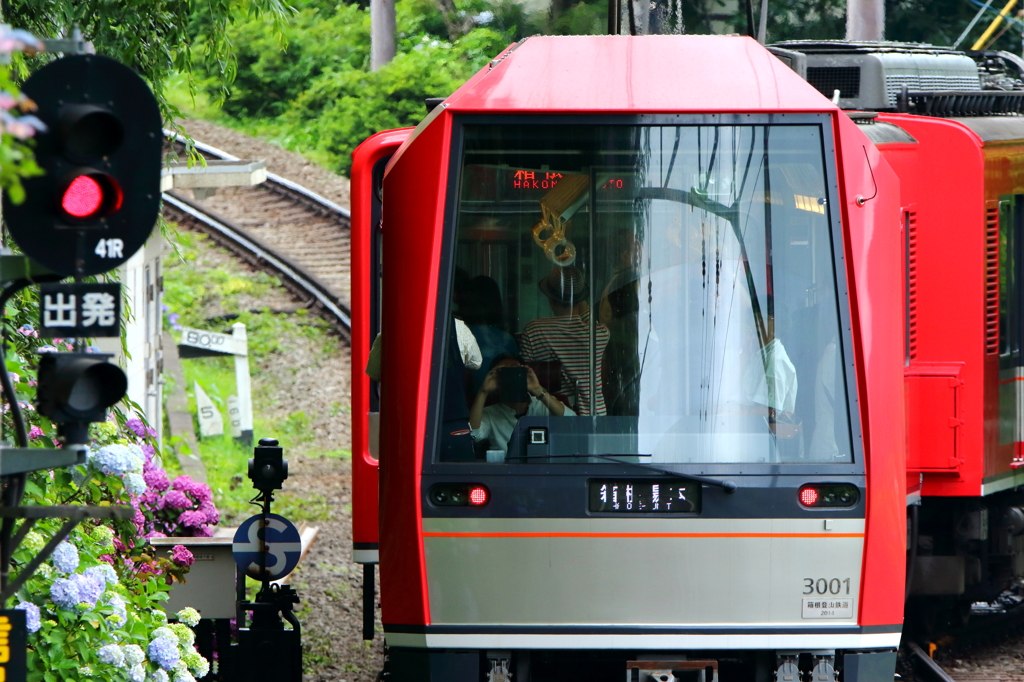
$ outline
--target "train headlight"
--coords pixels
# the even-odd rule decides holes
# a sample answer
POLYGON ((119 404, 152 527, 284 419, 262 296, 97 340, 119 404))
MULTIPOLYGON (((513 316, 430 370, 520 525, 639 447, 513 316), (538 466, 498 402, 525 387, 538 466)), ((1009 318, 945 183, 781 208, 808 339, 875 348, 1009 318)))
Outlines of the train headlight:
POLYGON ((858 503, 860 495, 858 489, 855 485, 846 483, 823 483, 819 484, 808 484, 800 487, 798 497, 800 504, 805 507, 816 508, 834 508, 853 507, 858 503))

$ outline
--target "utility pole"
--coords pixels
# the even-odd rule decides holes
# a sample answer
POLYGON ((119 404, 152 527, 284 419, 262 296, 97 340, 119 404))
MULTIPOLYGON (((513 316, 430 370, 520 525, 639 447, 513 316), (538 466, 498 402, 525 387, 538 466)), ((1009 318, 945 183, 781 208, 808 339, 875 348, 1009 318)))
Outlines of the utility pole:
POLYGON ((761 45, 765 45, 766 41, 768 12, 768 0, 761 0, 759 26, 757 40, 761 45))
POLYGON ((880 41, 884 39, 884 0, 847 0, 847 27, 846 36, 847 40, 862 41, 880 41))
POLYGON ((394 58, 396 52, 395 41, 396 25, 395 0, 370 0, 371 28, 371 70, 375 71, 387 64, 394 58))

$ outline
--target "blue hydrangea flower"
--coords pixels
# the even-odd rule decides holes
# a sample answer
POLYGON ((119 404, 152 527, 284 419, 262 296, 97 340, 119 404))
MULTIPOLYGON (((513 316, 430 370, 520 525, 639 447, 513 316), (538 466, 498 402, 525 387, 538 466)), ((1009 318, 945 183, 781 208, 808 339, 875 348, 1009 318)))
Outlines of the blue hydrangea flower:
POLYGON ((187 607, 175 613, 175 615, 179 621, 191 627, 195 627, 199 622, 201 618, 200 613, 195 609, 191 607, 187 607))
POLYGON ((41 628, 40 611, 38 606, 31 602, 26 602, 22 601, 14 608, 25 611, 26 625, 28 633, 35 633, 41 628))
POLYGON ((125 490, 132 495, 141 495, 147 491, 147 485, 142 475, 135 473, 129 473, 124 475, 123 480, 125 490))
POLYGON ((78 669, 81 676, 87 677, 92 676, 93 672, 90 666, 82 666, 78 669))
MULTIPOLYGON (((127 621, 126 604, 125 600, 116 594, 112 594, 107 598, 107 602, 114 612, 110 617, 110 621, 116 626, 122 625, 127 621)), ((141 648, 134 645, 128 645, 133 646, 139 650, 139 655, 144 657, 141 648)), ((130 666, 135 663, 129 662, 130 666)))
POLYGON ((129 682, 145 682, 146 676, 145 667, 140 663, 131 666, 128 674, 129 682))
POLYGON ((155 671, 150 673, 147 678, 147 682, 169 682, 169 678, 166 672, 160 668, 155 671))
POLYGON ((133 465, 129 471, 132 473, 143 473, 145 462, 145 456, 144 452, 140 446, 136 444, 129 444, 127 446, 133 465))
POLYGON ((124 651, 116 644, 108 644, 97 650, 97 655, 100 661, 109 665, 116 667, 124 667, 125 663, 124 651))
POLYGON ((174 673, 173 682, 196 682, 195 678, 187 671, 174 673))
POLYGON ((60 543, 51 555, 51 560, 55 568, 59 571, 66 574, 72 573, 78 568, 79 562, 79 556, 77 548, 72 544, 65 541, 60 543))
POLYGON ((120 444, 110 444, 102 447, 93 454, 90 461, 92 465, 104 474, 118 476, 128 473, 139 473, 142 469, 143 461, 141 457, 132 451, 128 446, 120 444))
POLYGON ((97 580, 101 580, 108 585, 115 585, 119 582, 116 572, 111 565, 104 563, 89 568, 84 571, 84 575, 97 580))
POLYGON ((102 596, 106 589, 106 584, 102 577, 96 576, 89 576, 82 574, 75 574, 70 579, 75 583, 79 598, 79 603, 84 603, 90 608, 94 607, 102 596))
MULTIPOLYGON (((180 654, 177 639, 164 636, 157 636, 150 643, 147 650, 150 660, 165 670, 170 670, 174 668, 180 659, 180 654)), ((159 631, 164 628, 158 628, 159 631)))
POLYGON ((59 607, 68 610, 73 610, 78 604, 81 601, 77 584, 66 578, 57 578, 50 587, 50 596, 53 602, 59 607))

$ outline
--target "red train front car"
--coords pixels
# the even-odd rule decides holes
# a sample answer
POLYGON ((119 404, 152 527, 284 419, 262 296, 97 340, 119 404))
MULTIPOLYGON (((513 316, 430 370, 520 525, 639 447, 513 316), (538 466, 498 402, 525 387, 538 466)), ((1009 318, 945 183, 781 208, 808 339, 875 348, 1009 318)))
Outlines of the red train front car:
POLYGON ((614 37, 532 38, 509 49, 434 110, 414 131, 392 131, 370 139, 356 152, 353 179, 354 276, 365 285, 354 300, 355 542, 363 561, 380 560, 382 609, 391 680, 473 681, 622 680, 783 680, 813 671, 814 679, 891 680, 903 617, 905 556, 904 269, 899 179, 866 134, 841 110, 757 43, 742 37, 614 37), (379 537, 375 514, 376 462, 365 450, 379 399, 379 537), (368 355, 379 384, 361 374, 368 355))

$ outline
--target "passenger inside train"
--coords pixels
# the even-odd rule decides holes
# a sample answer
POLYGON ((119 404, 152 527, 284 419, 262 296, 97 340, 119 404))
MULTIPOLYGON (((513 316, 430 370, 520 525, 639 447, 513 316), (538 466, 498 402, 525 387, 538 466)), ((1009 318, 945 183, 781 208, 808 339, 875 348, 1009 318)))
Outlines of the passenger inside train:
MULTIPOLYGON (((851 462, 853 457, 847 380, 842 359, 841 298, 837 293, 834 261, 841 228, 829 202, 834 170, 826 165, 820 125, 735 125, 464 125, 453 264, 473 279, 459 297, 467 320, 489 362, 516 347, 523 361, 508 359, 508 367, 525 366, 535 387, 565 409, 536 415, 532 400, 502 407, 516 417, 496 436, 482 434, 493 372, 466 380, 465 369, 445 372, 442 390, 471 407, 473 434, 491 450, 507 450, 504 462, 529 464, 526 432, 542 428, 547 455, 568 463, 589 461, 587 455, 626 456, 642 463, 720 463, 851 462), (561 414, 586 416, 591 419, 561 419, 561 414)), ((487 453, 479 446, 472 461, 486 461, 487 453)))
POLYGON ((520 357, 510 352, 494 358, 470 410, 469 417, 472 439, 486 445, 489 461, 503 461, 508 447, 508 442, 520 418, 524 416, 575 416, 574 412, 542 387, 535 372, 523 363, 520 357), (495 397, 498 401, 488 404, 488 399, 495 397))

